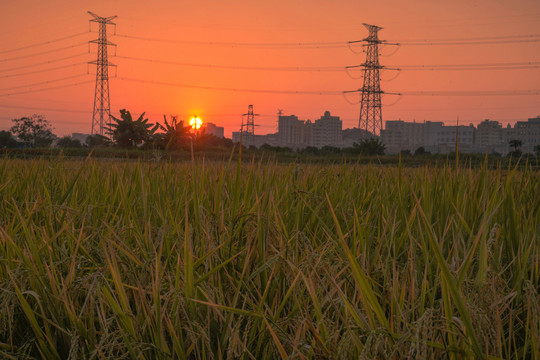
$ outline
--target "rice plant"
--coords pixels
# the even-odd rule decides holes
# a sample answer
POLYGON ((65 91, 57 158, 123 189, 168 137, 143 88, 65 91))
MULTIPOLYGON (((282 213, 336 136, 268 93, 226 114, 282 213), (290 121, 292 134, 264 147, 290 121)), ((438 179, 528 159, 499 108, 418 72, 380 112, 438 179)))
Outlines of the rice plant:
POLYGON ((439 167, 408 168, 342 164, 327 165, 279 164, 264 160, 241 163, 204 161, 180 162, 73 161, 58 158, 34 160, 0 159, 0 356, 5 358, 88 359, 114 358, 153 359, 408 359, 435 358, 464 359, 540 359, 540 175, 527 167, 499 169, 439 167))

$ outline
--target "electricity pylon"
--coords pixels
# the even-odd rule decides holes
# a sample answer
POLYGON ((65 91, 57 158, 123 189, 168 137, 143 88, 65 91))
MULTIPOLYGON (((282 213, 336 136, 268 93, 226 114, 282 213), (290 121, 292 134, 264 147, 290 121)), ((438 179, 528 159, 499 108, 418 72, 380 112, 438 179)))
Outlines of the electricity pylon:
POLYGON ((380 69, 378 47, 381 42, 378 38, 378 31, 382 29, 381 27, 364 23, 363 25, 369 30, 369 36, 363 40, 367 41, 366 49, 366 60, 364 64, 364 77, 361 95, 361 105, 359 121, 359 128, 370 132, 375 135, 379 134, 382 127, 381 93, 380 84, 380 69))
MULTIPOLYGON (((379 44, 392 45, 400 45, 397 43, 391 43, 378 39, 378 31, 382 29, 381 27, 364 23, 363 25, 368 29, 370 35, 362 40, 354 41, 350 41, 349 44, 362 42, 366 50, 366 59, 363 64, 354 66, 346 66, 349 68, 364 67, 363 78, 363 87, 354 91, 345 91, 345 93, 356 92, 361 92, 361 102, 359 121, 359 128, 369 132, 374 135, 380 135, 383 125, 382 121, 381 94, 386 93, 380 90, 380 70, 384 68, 390 70, 400 70, 395 68, 388 68, 380 65, 379 60, 379 44)), ((395 93, 388 93, 386 94, 399 95, 395 93)))
POLYGON ((246 129, 245 131, 243 130, 244 124, 243 120, 242 123, 242 127, 241 132, 243 136, 245 136, 244 142, 248 145, 253 145, 254 143, 254 129, 256 125, 255 126, 254 120, 255 116, 259 116, 259 114, 254 114, 253 105, 249 105, 248 107, 248 111, 247 113, 242 115, 242 116, 246 116, 246 126, 245 124, 246 129))
POLYGON ((107 40, 107 25, 117 25, 111 21, 118 16, 102 17, 88 11, 89 15, 95 17, 89 21, 99 23, 99 38, 88 42, 93 43, 98 45, 97 60, 88 63, 97 65, 96 76, 96 80, 91 133, 93 136, 95 134, 104 135, 104 129, 106 125, 110 125, 110 104, 109 85, 108 66, 116 66, 108 61, 108 57, 107 50, 109 45, 116 46, 107 40))

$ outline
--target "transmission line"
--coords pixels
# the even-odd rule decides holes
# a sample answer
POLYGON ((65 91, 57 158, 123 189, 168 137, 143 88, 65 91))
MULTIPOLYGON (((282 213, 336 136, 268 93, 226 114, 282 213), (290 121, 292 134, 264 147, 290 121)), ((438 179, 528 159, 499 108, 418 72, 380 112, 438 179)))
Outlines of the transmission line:
POLYGON ((224 91, 236 92, 259 93, 281 94, 298 95, 341 95, 343 91, 328 91, 324 90, 318 91, 305 91, 283 90, 273 90, 251 89, 234 88, 224 87, 217 87, 196 85, 186 84, 172 83, 139 79, 123 77, 119 77, 115 79, 123 81, 137 82, 142 83, 175 87, 186 88, 209 90, 224 91))
POLYGON ((291 71, 314 72, 336 72, 343 71, 344 67, 274 67, 267 67, 245 66, 232 66, 224 65, 204 64, 188 63, 160 60, 142 58, 116 55, 116 58, 123 59, 132 60, 155 63, 191 67, 211 68, 220 69, 243 70, 277 71, 291 71))
POLYGON ((540 89, 532 89, 528 90, 517 90, 487 91, 408 91, 400 93, 400 95, 409 96, 531 96, 540 95, 540 89))
MULTIPOLYGON (((363 46, 368 46, 365 40, 350 41, 322 42, 292 42, 284 43, 228 42, 205 42, 199 41, 177 40, 128 35, 126 34, 117 34, 113 36, 131 39, 155 42, 174 43, 179 44, 198 45, 240 47, 271 48, 326 48, 345 47, 355 43, 363 43, 363 46)), ((540 34, 525 34, 523 35, 497 36, 443 39, 404 40, 395 42, 387 41, 382 41, 380 45, 469 45, 492 44, 523 43, 540 42, 540 34)))
POLYGON ((0 94, 0 97, 7 96, 26 94, 45 91, 54 90, 64 88, 72 87, 95 82, 92 80, 88 80, 90 81, 85 81, 71 84, 61 85, 53 87, 44 88, 17 92, 12 93, 0 94))
MULTIPOLYGON (((295 66, 283 67, 268 67, 246 66, 237 66, 225 65, 207 64, 189 63, 136 57, 117 55, 116 58, 120 59, 179 66, 220 69, 241 70, 264 71, 288 71, 292 72, 296 71, 303 72, 338 72, 355 68, 362 67, 364 65, 346 66, 310 67, 295 66)), ((540 62, 516 62, 514 63, 469 64, 441 65, 399 65, 383 66, 380 70, 409 70, 413 71, 428 70, 439 70, 443 71, 450 70, 472 70, 476 69, 481 70, 496 70, 527 69, 540 67, 540 62)))
POLYGON ((0 62, 5 62, 15 60, 23 59, 31 57, 33 57, 46 54, 65 50, 73 48, 83 46, 81 45, 85 45, 88 43, 80 43, 78 44, 72 45, 60 48, 45 51, 21 56, 14 57, 10 58, 0 59, 0 62))
MULTIPOLYGON (((398 65, 382 66, 380 70, 395 70, 418 71, 449 71, 472 70, 501 70, 524 69, 532 69, 540 67, 540 62, 512 62, 510 63, 494 63, 472 64, 452 64, 430 65, 398 65)), ((346 66, 346 70, 365 67, 361 63, 360 65, 346 66)))
POLYGON ((70 79, 86 76, 88 74, 81 74, 77 75, 69 76, 53 80, 49 80, 41 82, 30 84, 21 85, 13 87, 0 89, 0 91, 8 91, 17 89, 30 87, 54 83, 70 79))
POLYGON ((16 67, 2 70, 0 70, 0 73, 23 69, 35 67, 44 65, 63 61, 65 60, 74 58, 79 57, 84 55, 88 55, 87 51, 86 53, 82 53, 75 55, 55 59, 40 63, 21 66, 16 67))
POLYGON ((91 112, 90 111, 80 110, 73 110, 62 108, 57 108, 35 107, 24 106, 10 105, 0 105, 0 108, 11 108, 15 109, 32 110, 46 111, 61 112, 78 113, 91 114, 91 112))
POLYGON ((434 42, 446 42, 467 41, 471 41, 494 40, 514 40, 529 39, 540 38, 540 34, 524 34, 522 35, 517 35, 497 36, 477 37, 455 38, 424 39, 420 40, 416 39, 409 39, 399 41, 403 44, 406 43, 421 43, 425 42, 429 43, 434 42))
POLYGON ((23 76, 45 72, 53 71, 77 66, 84 64, 87 64, 87 62, 80 62, 78 63, 72 64, 45 69, 32 71, 23 73, 4 75, 0 76, 0 78, 6 78, 23 76))
POLYGON ((14 52, 27 49, 41 46, 73 38, 86 34, 88 34, 88 32, 83 32, 71 35, 70 35, 52 40, 47 41, 33 44, 17 48, 10 49, 8 50, 4 50, 0 51, 0 54, 14 52))
POLYGON ((466 45, 497 45, 517 43, 533 43, 540 42, 540 38, 536 38, 534 39, 525 39, 503 40, 492 40, 454 41, 427 42, 419 41, 421 42, 403 42, 399 45, 406 46, 429 46, 466 45))
POLYGON ((301 42, 279 43, 264 43, 244 42, 246 43, 238 42, 205 42, 199 41, 177 40, 153 38, 121 34, 117 34, 113 36, 124 38, 154 42, 158 42, 193 45, 206 45, 232 47, 248 47, 263 48, 267 47, 272 48, 293 48, 297 47, 306 48, 329 48, 342 47, 348 44, 345 42, 301 42))

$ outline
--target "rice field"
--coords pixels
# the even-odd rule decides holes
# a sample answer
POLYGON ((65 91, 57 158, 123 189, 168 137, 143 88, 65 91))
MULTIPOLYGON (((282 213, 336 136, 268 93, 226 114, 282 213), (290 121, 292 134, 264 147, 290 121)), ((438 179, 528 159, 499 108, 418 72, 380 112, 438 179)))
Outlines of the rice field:
POLYGON ((0 159, 0 357, 10 359, 172 359, 540 359, 540 174, 526 166, 491 169, 448 166, 411 168, 342 164, 331 165, 279 164, 263 160, 251 163, 194 161, 180 162, 71 161, 62 159, 18 160, 0 159))

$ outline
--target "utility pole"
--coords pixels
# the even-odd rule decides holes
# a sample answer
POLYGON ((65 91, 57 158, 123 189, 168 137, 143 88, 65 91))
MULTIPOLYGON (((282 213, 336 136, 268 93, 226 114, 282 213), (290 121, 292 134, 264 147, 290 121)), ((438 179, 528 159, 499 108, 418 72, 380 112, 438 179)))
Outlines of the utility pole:
POLYGON ((93 135, 98 134, 103 136, 105 126, 110 124, 110 104, 109 85, 108 66, 116 66, 108 61, 108 57, 107 50, 109 45, 117 46, 107 40, 107 25, 117 25, 111 21, 118 16, 105 17, 101 17, 89 11, 87 12, 94 18, 90 20, 90 27, 92 22, 99 23, 99 38, 88 42, 98 45, 97 60, 88 62, 97 66, 95 91, 91 133, 93 135))
POLYGON ((243 120, 242 123, 242 130, 246 137, 245 141, 247 145, 253 145, 254 143, 254 129, 256 125, 255 126, 254 120, 255 116, 259 116, 259 114, 254 114, 253 105, 249 105, 248 107, 248 111, 247 113, 242 115, 243 116, 247 116, 246 121, 246 128, 245 133, 243 130, 243 120))

